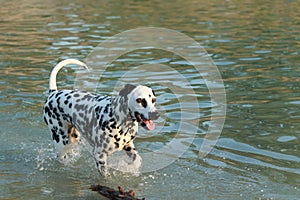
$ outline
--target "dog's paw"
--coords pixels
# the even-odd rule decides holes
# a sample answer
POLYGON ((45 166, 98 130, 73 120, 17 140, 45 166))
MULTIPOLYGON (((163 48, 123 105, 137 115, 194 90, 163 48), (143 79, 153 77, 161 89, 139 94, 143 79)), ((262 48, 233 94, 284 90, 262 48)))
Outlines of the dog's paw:
POLYGON ((133 156, 128 159, 131 160, 127 162, 127 167, 126 165, 127 171, 134 173, 138 173, 140 168, 141 168, 142 162, 142 157, 138 154, 134 154, 133 156))
POLYGON ((109 159, 109 167, 117 170, 123 172, 128 173, 139 174, 139 170, 141 166, 142 162, 142 158, 138 154, 134 154, 134 156, 122 155, 115 155, 110 158, 109 159))

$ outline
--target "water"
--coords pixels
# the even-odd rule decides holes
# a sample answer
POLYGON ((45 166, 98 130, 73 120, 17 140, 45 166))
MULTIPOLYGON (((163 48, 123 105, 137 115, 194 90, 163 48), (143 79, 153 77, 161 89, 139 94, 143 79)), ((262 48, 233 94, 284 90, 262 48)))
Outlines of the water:
MULTIPOLYGON (((84 2, 76 1, 1 1, 0 50, 1 83, 0 88, 0 199, 102 199, 99 195, 88 190, 90 184, 101 183, 115 188, 119 185, 135 190, 137 195, 149 199, 297 199, 300 195, 300 155, 299 151, 300 119, 299 55, 300 5, 298 1, 246 1, 242 2, 228 1, 179 1, 173 2, 151 1, 104 2, 89 0, 84 2), (168 166, 153 172, 143 173, 139 176, 112 171, 112 176, 106 180, 100 177, 95 169, 93 159, 85 152, 73 165, 63 165, 56 161, 51 139, 42 119, 42 106, 47 95, 49 72, 58 61, 67 58, 85 59, 100 42, 125 30, 147 26, 163 27, 179 31, 194 39, 204 47, 219 68, 226 89, 227 111, 224 129, 213 150, 203 159, 199 158, 199 150, 207 129, 210 124, 211 110, 210 98, 205 83, 202 78, 187 62, 174 53, 158 50, 137 50, 124 55, 116 60, 104 74, 100 82, 94 79, 84 82, 83 86, 87 87, 97 85, 97 91, 101 94, 115 93, 114 87, 123 81, 120 77, 137 66, 145 64, 163 64, 175 68, 188 79, 198 101, 196 109, 200 109, 200 116, 189 115, 198 127, 197 136, 186 132, 180 134, 187 142, 176 136, 180 114, 179 101, 168 87, 173 84, 161 86, 160 83, 168 78, 169 73, 153 72, 148 82, 157 91, 158 105, 164 115, 158 122, 159 132, 151 133, 141 132, 135 143, 140 152, 152 152, 164 146, 170 141, 178 141, 183 146, 188 147, 182 156, 168 166)), ((58 76, 58 88, 73 88, 77 67, 63 69, 58 76)), ((144 78, 145 72, 137 71, 134 78, 144 78)), ((176 88, 184 88, 184 84, 179 81, 176 88)), ((168 158, 163 153, 161 158, 168 158)))

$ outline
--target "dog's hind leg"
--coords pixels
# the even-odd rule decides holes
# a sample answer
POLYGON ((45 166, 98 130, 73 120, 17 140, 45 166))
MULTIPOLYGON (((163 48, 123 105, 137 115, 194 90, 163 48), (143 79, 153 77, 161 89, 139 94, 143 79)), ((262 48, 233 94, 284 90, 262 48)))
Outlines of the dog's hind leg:
POLYGON ((52 118, 48 119, 48 126, 51 132, 54 143, 55 148, 59 161, 64 163, 69 161, 70 157, 74 157, 74 149, 74 145, 70 145, 73 143, 74 144, 78 142, 80 133, 72 126, 71 126, 62 119, 61 119, 57 116, 52 116, 52 118))
POLYGON ((68 137, 66 129, 68 127, 64 127, 62 123, 61 122, 57 120, 52 118, 53 119, 49 119, 49 123, 48 126, 51 133, 52 138, 54 142, 55 150, 56 148, 57 153, 60 153, 64 146, 68 144, 69 142, 67 137, 68 137))

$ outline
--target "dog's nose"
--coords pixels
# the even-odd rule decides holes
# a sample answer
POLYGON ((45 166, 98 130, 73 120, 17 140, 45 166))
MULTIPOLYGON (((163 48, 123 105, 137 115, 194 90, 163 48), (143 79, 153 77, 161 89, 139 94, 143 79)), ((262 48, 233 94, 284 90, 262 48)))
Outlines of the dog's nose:
POLYGON ((158 119, 160 116, 158 112, 156 110, 155 112, 151 112, 147 113, 149 114, 149 119, 154 120, 158 119))

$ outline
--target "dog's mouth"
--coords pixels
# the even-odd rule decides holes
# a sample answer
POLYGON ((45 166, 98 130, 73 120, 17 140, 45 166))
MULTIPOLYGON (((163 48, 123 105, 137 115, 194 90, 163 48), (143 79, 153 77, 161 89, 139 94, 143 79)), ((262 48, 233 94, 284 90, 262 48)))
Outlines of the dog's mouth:
POLYGON ((137 118, 137 122, 139 122, 141 126, 147 130, 153 130, 155 127, 155 125, 152 120, 145 118, 144 115, 137 112, 134 113, 136 120, 137 118))

